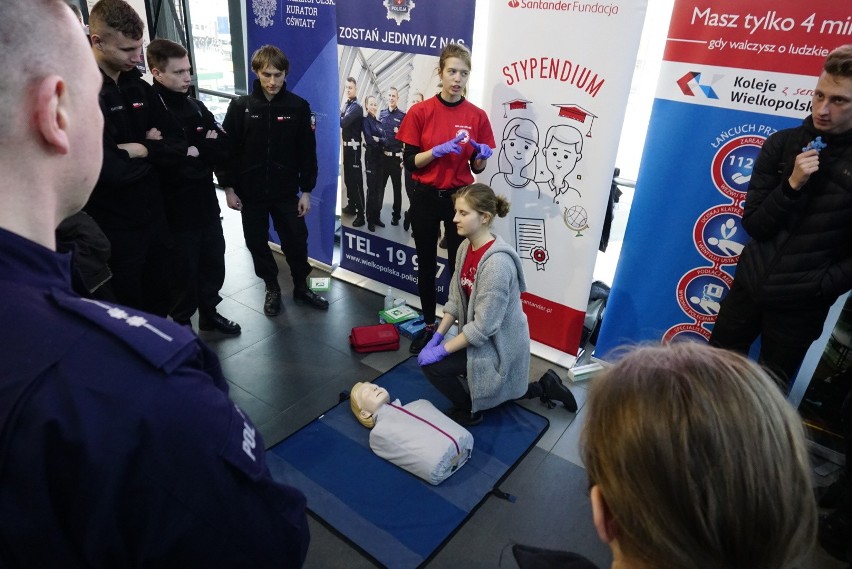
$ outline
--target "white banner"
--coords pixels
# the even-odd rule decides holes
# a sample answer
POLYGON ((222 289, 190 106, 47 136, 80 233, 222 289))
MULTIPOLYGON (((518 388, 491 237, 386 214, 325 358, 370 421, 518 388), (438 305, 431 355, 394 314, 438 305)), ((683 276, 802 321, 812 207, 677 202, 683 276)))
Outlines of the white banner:
POLYGON ((509 216, 495 223, 495 230, 516 247, 523 260, 529 290, 523 298, 533 340, 561 351, 576 355, 615 164, 616 153, 646 8, 646 0, 618 0, 606 2, 502 0, 491 7, 486 52, 486 102, 498 146, 479 180, 490 184, 498 194, 506 195, 512 204, 509 216))

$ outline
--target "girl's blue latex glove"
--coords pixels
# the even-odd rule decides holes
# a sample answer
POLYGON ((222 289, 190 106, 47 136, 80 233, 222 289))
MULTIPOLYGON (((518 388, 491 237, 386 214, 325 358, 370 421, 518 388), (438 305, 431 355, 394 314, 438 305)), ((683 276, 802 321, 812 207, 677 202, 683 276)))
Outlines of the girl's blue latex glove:
POLYGON ((478 143, 471 138, 469 142, 478 154, 474 155, 476 160, 486 160, 491 157, 493 153, 493 149, 487 145, 478 143))
POLYGON ((460 143, 465 137, 465 133, 460 133, 455 138, 432 148, 432 153, 434 158, 439 158, 448 154, 460 154, 462 149, 460 143))
POLYGON ((438 332, 435 332, 430 340, 423 349, 430 348, 436 346, 442 342, 445 336, 438 332))
POLYGON ((430 347, 426 347, 418 354, 418 363, 422 366, 429 365, 440 361, 449 355, 443 344, 430 347))

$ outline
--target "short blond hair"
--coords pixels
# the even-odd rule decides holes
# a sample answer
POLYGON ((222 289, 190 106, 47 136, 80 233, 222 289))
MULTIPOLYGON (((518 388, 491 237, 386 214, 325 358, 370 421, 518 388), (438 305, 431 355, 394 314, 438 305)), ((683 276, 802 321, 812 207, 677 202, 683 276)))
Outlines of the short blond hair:
POLYGON ((811 488, 810 467, 800 418, 781 394, 771 377, 758 365, 737 354, 696 343, 684 342, 662 347, 638 347, 595 379, 590 391, 582 440, 583 456, 591 484, 597 484, 616 525, 615 533, 624 556, 655 568, 702 569, 788 569, 807 554, 814 540, 817 512, 811 488))

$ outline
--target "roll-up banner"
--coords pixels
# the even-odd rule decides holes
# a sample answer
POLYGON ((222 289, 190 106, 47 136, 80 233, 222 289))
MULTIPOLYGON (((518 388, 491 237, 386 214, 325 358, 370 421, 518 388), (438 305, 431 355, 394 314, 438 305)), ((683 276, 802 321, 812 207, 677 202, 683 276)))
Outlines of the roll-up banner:
POLYGON ((509 216, 495 221, 494 230, 515 246, 523 261, 528 290, 523 296, 532 339, 557 351, 557 359, 577 352, 615 165, 616 153, 646 9, 646 0, 615 0, 606 2, 502 0, 491 5, 486 48, 486 106, 498 145, 481 180, 511 201, 509 216))
MULTIPOLYGON (((338 172, 339 132, 337 112, 336 35, 336 14, 333 0, 246 0, 247 43, 249 58, 248 65, 250 84, 256 78, 251 71, 250 55, 260 46, 270 44, 277 46, 287 55, 291 68, 286 79, 286 88, 309 102, 315 118, 318 162, 319 166, 317 184, 311 195, 312 208, 306 219, 309 231, 308 250, 310 257, 330 266, 333 259, 336 195, 338 172)), ((270 231, 270 241, 279 243, 274 232, 270 231)))
MULTIPOLYGON (((475 0, 365 0, 357 1, 337 1, 337 13, 339 53, 339 84, 335 87, 337 113, 345 102, 344 86, 348 77, 356 79, 358 102, 366 113, 365 99, 372 94, 378 98, 379 115, 388 109, 388 93, 393 86, 398 94, 397 108, 404 113, 422 95, 425 99, 438 93, 438 54, 448 42, 462 43, 470 47, 472 42, 475 0)), ((398 225, 390 224, 395 212, 401 216, 408 210, 409 202, 405 189, 406 179, 401 169, 393 173, 401 182, 395 199, 392 175, 381 175, 384 191, 380 217, 385 226, 369 231, 367 226, 353 227, 354 216, 344 214, 342 218, 340 267, 417 296, 417 257, 410 229, 401 218, 398 225)), ((439 250, 437 280, 439 304, 446 301, 452 268, 447 266, 446 250, 439 250)), ((393 134, 393 125, 384 120, 388 134, 393 134)), ((342 188, 342 204, 347 205, 346 189, 342 188)), ((383 166, 395 167, 393 160, 383 161, 383 166)), ((341 136, 339 127, 335 136, 340 142, 341 136)), ((367 180, 362 180, 366 196, 367 180)), ((361 170, 365 166, 362 154, 361 170)))
POLYGON ((731 286, 738 257, 749 238, 741 226, 742 208, 755 160, 766 138, 777 130, 797 125, 810 114, 812 93, 825 58, 831 49, 850 41, 849 3, 826 0, 784 4, 769 0, 716 0, 710 1, 676 0, 630 218, 597 347, 599 358, 623 344, 653 340, 708 339, 721 302, 731 286))

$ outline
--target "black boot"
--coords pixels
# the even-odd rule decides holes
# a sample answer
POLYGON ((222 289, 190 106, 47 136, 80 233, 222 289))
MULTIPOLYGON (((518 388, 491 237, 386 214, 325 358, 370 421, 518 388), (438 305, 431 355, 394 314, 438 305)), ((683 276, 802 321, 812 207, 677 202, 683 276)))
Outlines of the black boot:
POLYGON ((541 399, 553 400, 562 402, 568 412, 576 412, 578 407, 575 398, 571 392, 561 381, 554 369, 550 369, 537 381, 544 393, 541 399))

